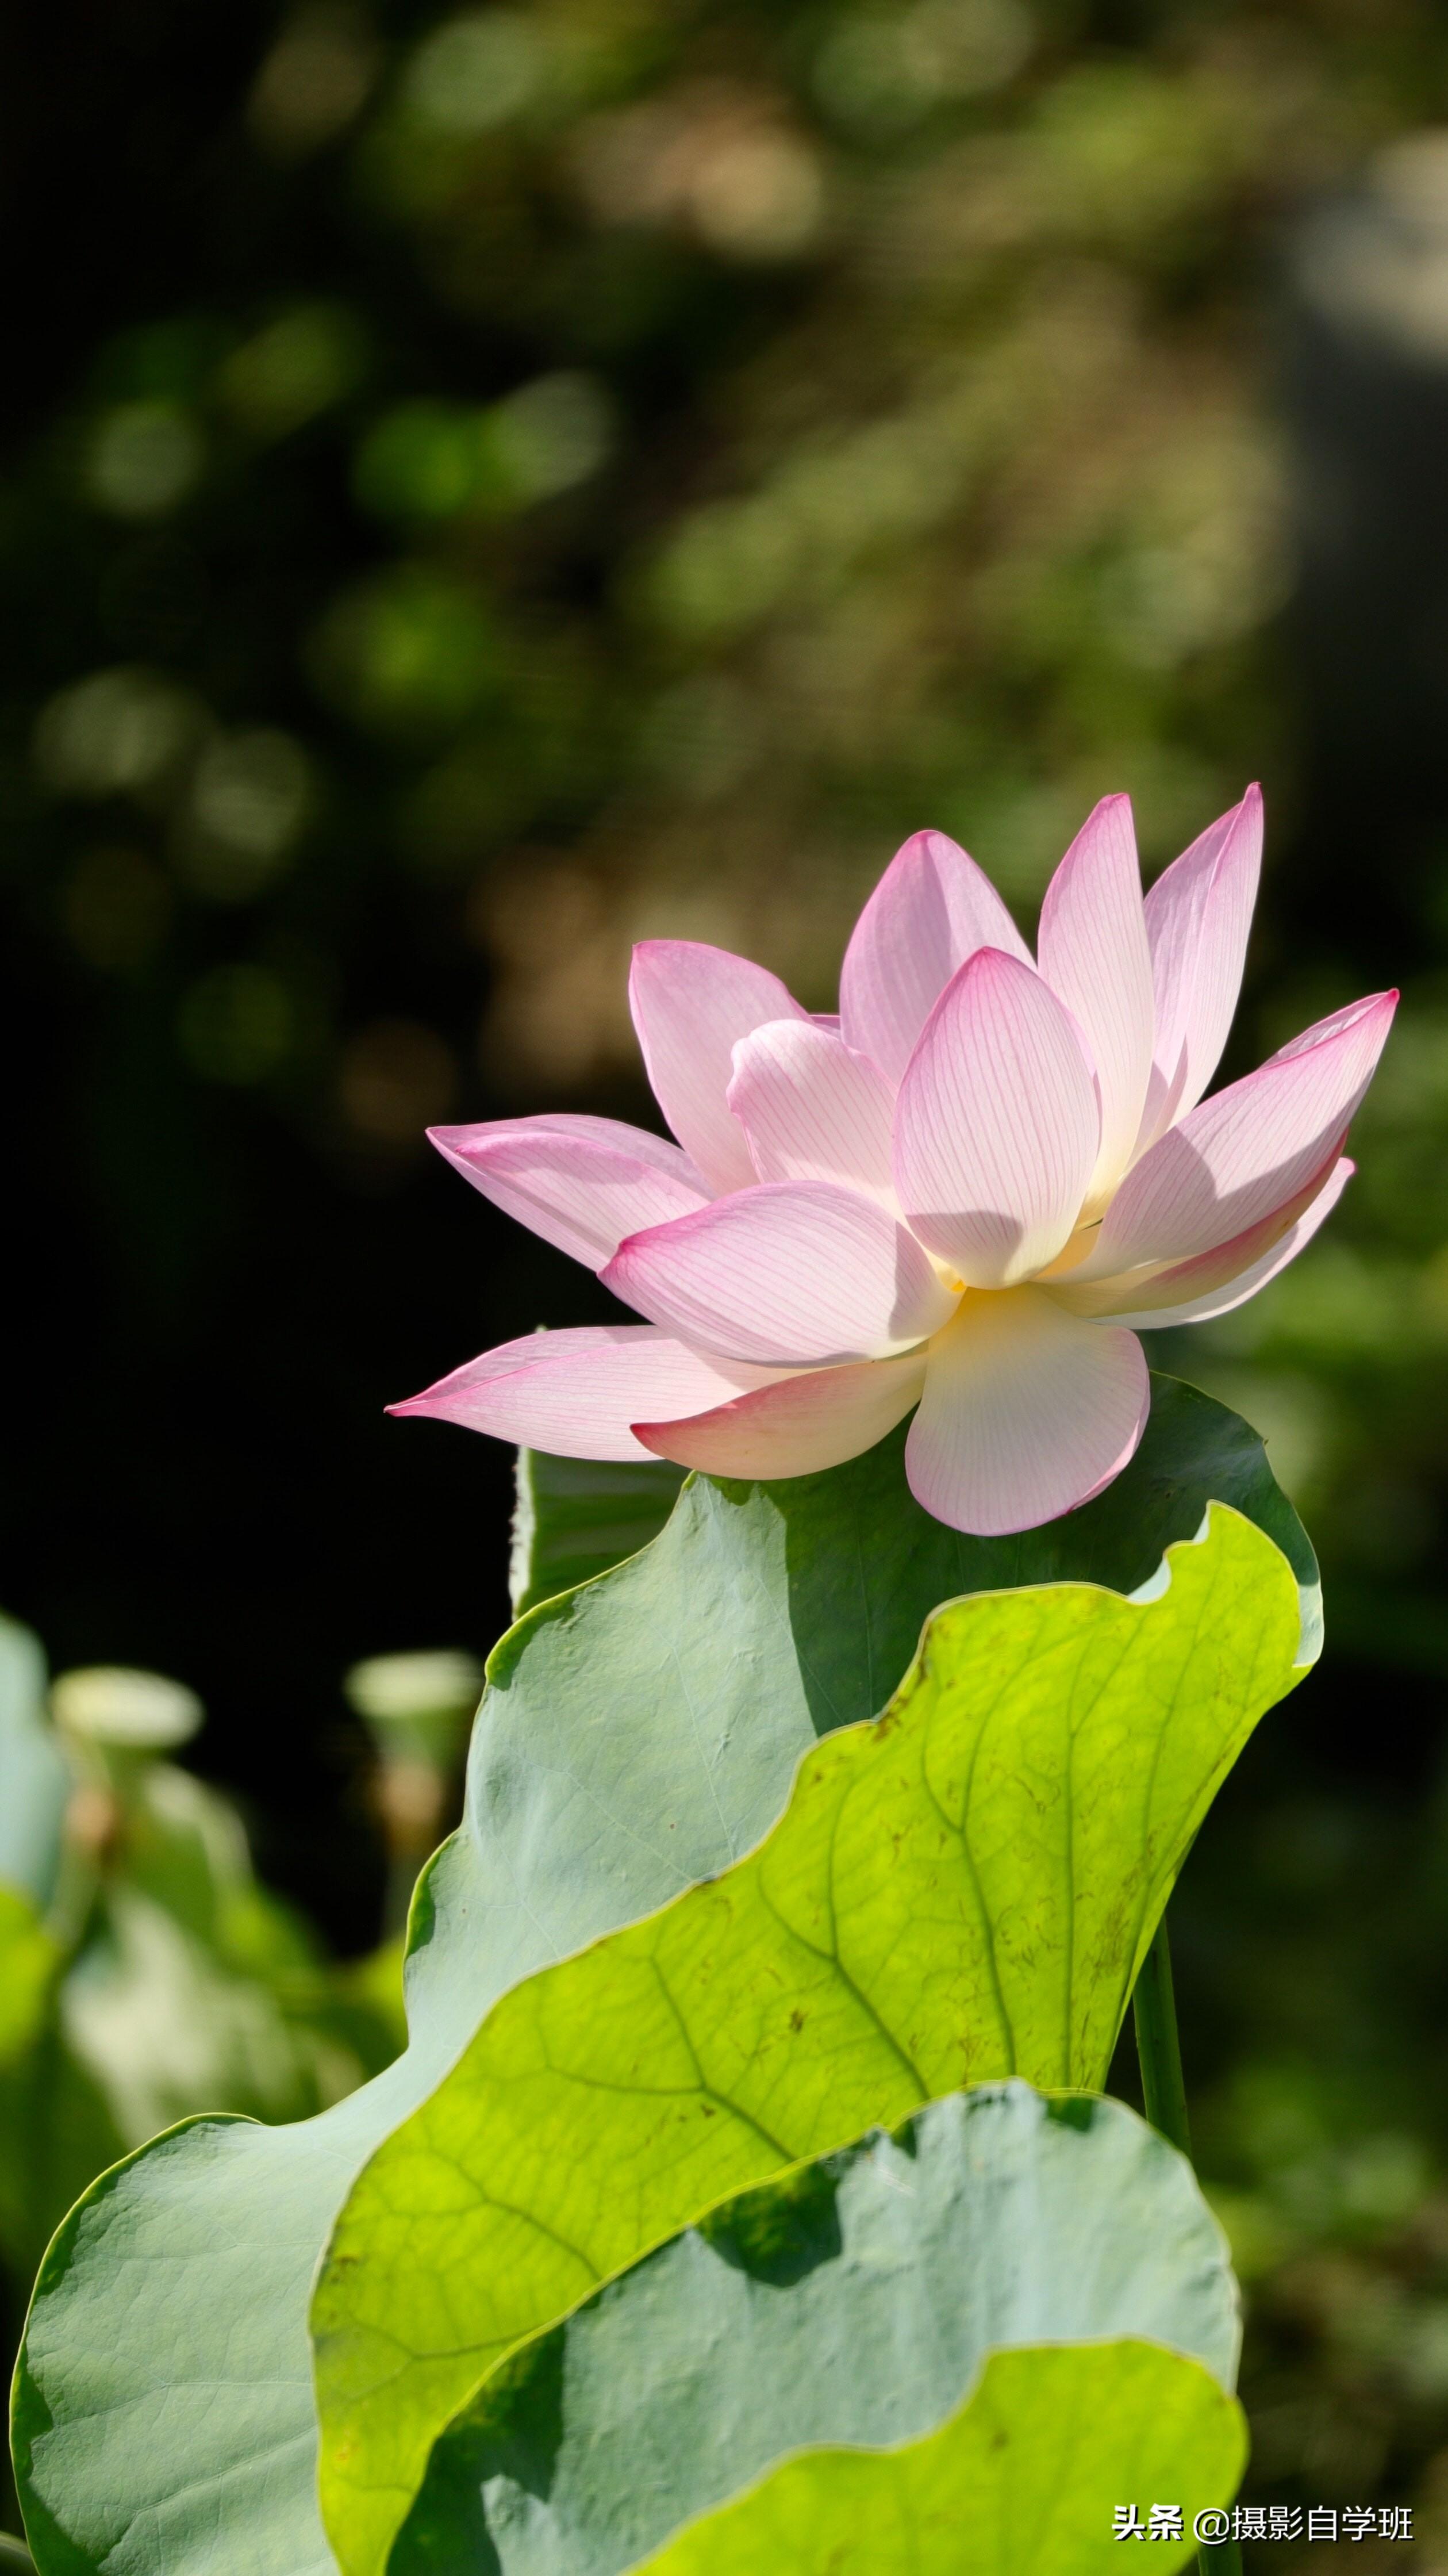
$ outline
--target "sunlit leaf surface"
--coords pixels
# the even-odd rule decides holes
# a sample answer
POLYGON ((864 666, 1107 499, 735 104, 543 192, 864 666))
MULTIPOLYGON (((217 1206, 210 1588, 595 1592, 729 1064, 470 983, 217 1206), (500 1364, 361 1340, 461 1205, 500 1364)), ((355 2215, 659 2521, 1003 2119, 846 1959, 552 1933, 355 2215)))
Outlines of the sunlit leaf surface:
POLYGON ((686 2521, 739 2493, 790 2453, 814 2444, 893 2445, 934 2431, 968 2394, 991 2347, 1131 2335, 1190 2353, 1230 2389, 1237 2350, 1237 2301, 1221 2238, 1184 2161, 1122 2105, 1076 2096, 1046 2101, 1019 2082, 949 2097, 915 2116, 893 2139, 880 2133, 732 2204, 670 2242, 504 2365, 436 2447, 422 2492, 389 2561, 392 2576, 616 2576, 686 2521))
POLYGON ((1146 2343, 1028 2348, 991 2356, 978 2391, 940 2431, 901 2450, 881 2454, 837 2449, 815 2451, 781 2466, 756 2491, 706 2518, 646 2562, 637 2576, 817 2576, 959 2576, 1095 2576, 1122 2563, 1112 2515, 1122 2500, 1138 2499, 1144 2529, 1152 2500, 1167 2500, 1184 2508, 1184 2538, 1148 2541, 1153 2567, 1185 2567, 1197 2557, 1190 2527, 1195 2510, 1229 2499, 1241 2473, 1247 2441, 1241 2412, 1199 2365, 1146 2343))
POLYGON ((1171 1380, 1157 1379, 1148 1434, 1129 1470, 1096 1502, 1052 1527, 1001 1543, 970 1542, 925 1517, 907 1495, 897 1439, 832 1474, 764 1488, 691 1483, 657 1543, 580 1594, 540 1606, 499 1647, 474 1737, 465 1824, 427 1870, 413 1912, 407 2056, 322 2117, 281 2129, 203 2119, 96 2185, 62 2230, 37 2288, 17 2406, 18 2457, 32 2531, 46 2533, 45 2576, 90 2576, 136 2532, 176 2576, 333 2576, 316 2502, 317 2452, 306 2307, 317 2263, 351 2183, 374 2150, 432 2091, 499 1997, 539 1968, 648 1913, 749 1850, 780 1816, 800 1757, 831 1727, 874 1716, 906 1669, 925 1617, 940 1600, 989 1586, 1084 1578, 1127 1593, 1152 1580, 1167 1544, 1195 1535, 1210 1497, 1233 1503, 1277 1539, 1304 1588, 1310 1654, 1316 1641, 1315 1560, 1252 1431, 1222 1407, 1171 1380))
POLYGON ((312 2310, 322 2424, 322 2510, 347 2576, 380 2576, 437 2434, 474 2385, 515 2345, 716 2201, 960 2086, 1018 2072, 1039 2085, 1094 2088, 1102 2083, 1140 1959, 1209 1799, 1261 1713, 1292 1686, 1299 1635, 1297 1591, 1284 1557, 1250 1522, 1214 1505, 1206 1540, 1171 1551, 1169 1585, 1143 1604, 1085 1584, 971 1596, 940 1611, 897 1698, 878 1722, 834 1734, 804 1759, 786 1816, 755 1854, 660 1912, 521 1984, 495 2008, 452 2074, 365 2168, 340 2216, 312 2310))

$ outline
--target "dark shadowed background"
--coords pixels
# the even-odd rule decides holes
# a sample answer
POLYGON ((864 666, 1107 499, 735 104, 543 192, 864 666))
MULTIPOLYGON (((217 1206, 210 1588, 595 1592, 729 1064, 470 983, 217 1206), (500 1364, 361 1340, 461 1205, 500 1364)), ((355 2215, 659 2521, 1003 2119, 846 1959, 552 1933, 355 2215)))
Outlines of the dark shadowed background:
POLYGON ((611 1310, 591 1278, 500 1218, 426 1150, 425 1124, 561 1105, 649 1119, 623 997, 629 942, 663 932, 748 949, 826 1008, 853 909, 906 832, 931 822, 963 840, 1029 921, 1053 862, 1097 795, 1127 787, 1154 871, 1259 774, 1269 798, 1267 882, 1230 1072, 1357 991, 1402 982, 1401 1026, 1354 1142, 1362 1172, 1323 1242, 1259 1302, 1154 1353, 1255 1420, 1325 1559, 1328 1661, 1242 1763, 1173 1909, 1200 2133, 1256 2297, 1251 2392, 1261 2493, 1417 2495, 1429 2566, 1448 2567, 1447 1818, 1440 1714, 1448 1637, 1448 123, 1448 21, 1426 0, 1079 0, 552 0, 485 8, 51 0, 0 31, 0 262, 7 361, 0 513, 0 975, 12 1295, 0 1588, 59 1664, 131 1662, 182 1676, 208 1705, 198 1765, 244 1799, 264 1869, 350 1953, 376 1938, 383 1874, 340 1675, 359 1656, 414 1646, 485 1647, 503 1624, 510 1461, 501 1447, 381 1410, 497 1339, 611 1310))

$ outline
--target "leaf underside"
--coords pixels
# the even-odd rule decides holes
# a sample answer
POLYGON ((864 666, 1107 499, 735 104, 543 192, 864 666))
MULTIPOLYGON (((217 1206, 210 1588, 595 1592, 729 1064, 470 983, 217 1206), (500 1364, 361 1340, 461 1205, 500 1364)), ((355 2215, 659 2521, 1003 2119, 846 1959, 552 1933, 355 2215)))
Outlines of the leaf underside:
POLYGON ((202 2119, 97 2182, 63 2226, 41 2271, 16 2393, 16 2454, 28 2521, 44 2576, 123 2576, 162 2563, 170 2576, 335 2576, 316 2504, 317 2454, 306 2308, 317 2262, 351 2183, 376 2147, 432 2091, 498 1997, 539 1968, 648 1913, 753 1846, 782 1813, 800 1757, 830 1728, 874 1716, 906 1669, 925 1618, 940 1600, 987 1587, 1074 1578, 1129 1593, 1152 1577, 1169 1542, 1193 1536, 1212 1497, 1233 1503, 1284 1548, 1313 1611, 1316 1563, 1253 1432, 1222 1406, 1171 1379, 1156 1378, 1147 1435, 1124 1477, 1078 1514, 1015 1540, 972 1542, 930 1520, 908 1495, 899 1436, 830 1474, 756 1487, 690 1480, 659 1540, 582 1591, 537 1607, 498 1648, 473 1740, 465 1823, 423 1875, 411 1928, 408 2053, 372 2083, 318 2118, 280 2129, 202 2119))
POLYGON ((510 1577, 512 1610, 515 1621, 537 1605, 598 1576, 649 1544, 666 1525, 686 1472, 668 1461, 613 1464, 556 1457, 524 1448, 517 1455, 510 1577))
POLYGON ((1189 2353, 1230 2389, 1238 2346, 1237 2300, 1223 2241, 1184 2159, 1124 2106, 1079 2095, 1048 2100, 1019 2082, 946 2097, 890 2136, 879 2133, 725 2207, 660 2249, 507 2362, 436 2445, 421 2493, 389 2560, 389 2576, 619 2576, 686 2522, 743 2491, 790 2453, 821 2443, 882 2447, 932 2433, 967 2397, 991 2348, 1133 2336, 1189 2353))
POLYGON ((1153 2500, 1182 2505, 1184 2537, 1150 2543, 1153 2568, 1186 2567, 1197 2555, 1191 2532, 1195 2512, 1230 2499, 1240 2478, 1247 2443, 1240 2409, 1198 2364, 1145 2343, 1121 2341, 1106 2345, 1040 2347, 992 2355, 973 2398, 938 2432, 897 2452, 824 2449, 781 2465, 753 2493, 718 2510, 648 2560, 641 2576, 872 2576, 961 2576, 1103 2576, 1122 2562, 1112 2514, 1123 2501, 1140 2500, 1143 2524, 1153 2500))
POLYGON ((919 1660, 881 1720, 831 1735, 804 1759, 787 1814, 756 1852, 722 1877, 524 1983, 501 2001, 442 2086, 373 2156, 341 2213, 313 2303, 325 2520, 347 2576, 379 2576, 447 2420, 508 2351, 718 2200, 957 2088, 1017 2072, 1039 2086, 1095 2089, 1103 2081, 1140 1959, 1208 1802, 1260 1714, 1292 1686, 1299 1631, 1296 1585, 1278 1549, 1240 1515, 1214 1504, 1206 1539, 1171 1551, 1168 1588, 1141 1604, 1088 1584, 979 1595, 946 1606, 928 1626, 919 1660))

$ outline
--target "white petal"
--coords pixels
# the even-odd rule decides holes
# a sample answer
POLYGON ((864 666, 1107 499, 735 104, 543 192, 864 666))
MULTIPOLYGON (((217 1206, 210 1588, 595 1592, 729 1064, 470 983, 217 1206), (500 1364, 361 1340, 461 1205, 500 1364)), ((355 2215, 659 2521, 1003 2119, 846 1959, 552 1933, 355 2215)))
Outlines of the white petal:
POLYGON ((893 1359, 797 1373, 689 1420, 635 1424, 636 1435, 650 1451, 693 1469, 728 1478, 772 1479, 802 1475, 836 1466, 875 1445, 917 1402, 925 1377, 926 1355, 918 1350, 893 1359))
POLYGON ((697 1213, 629 1239, 601 1276, 617 1296, 696 1348, 769 1367, 811 1366, 886 1356, 921 1341, 947 1319, 956 1302, 913 1237, 877 1202, 827 1182, 768 1184, 728 1197, 697 1213))
POLYGON ((790 1020, 770 1023, 736 1045, 727 1102, 746 1134, 760 1180, 831 1179, 890 1200, 893 1196, 890 1157, 894 1094, 871 1061, 813 1022, 790 1020))
POLYGON ((742 1130, 729 1112, 726 1096, 735 1044, 764 1023, 806 1016, 778 978, 751 961, 701 943, 655 939, 635 947, 630 980, 630 1005, 649 1079, 670 1127, 714 1194, 746 1188, 756 1177, 742 1130))
POLYGON ((977 1536, 1003 1536, 1058 1517, 1090 1499, 1126 1465, 1138 1444, 1149 1411, 1150 1389, 1145 1358, 1133 1332, 1079 1321, 1035 1286, 998 1294, 967 1295, 951 1327, 929 1346, 925 1390, 905 1447, 907 1476, 918 1501, 941 1521, 977 1536))
POLYGON ((972 1286, 1000 1288, 1032 1275, 1056 1257, 1073 1231, 1100 1146, 1100 1116, 1095 1087, 1072 1016, 1032 968, 990 949, 980 951, 953 980, 935 1008, 900 1085, 895 1124, 895 1180, 899 1200, 913 1230, 972 1286))
POLYGON ((934 1004, 952 977, 975 951, 987 945, 1029 963, 1029 952, 1003 902, 977 864, 945 834, 928 830, 914 834, 897 853, 862 912, 848 946, 841 974, 841 1027, 847 1043, 870 1056, 891 1082, 900 1078, 934 1004))
POLYGON ((1152 970, 1129 797, 1115 794, 1099 803, 1062 859, 1043 900, 1038 942, 1039 970, 1082 1029, 1096 1071, 1101 1105, 1101 1143, 1083 1214, 1096 1215, 1127 1166, 1137 1141, 1152 1063, 1154 1015, 1152 970))
POLYGON ((596 1270, 609 1260, 625 1236, 708 1203, 709 1194, 688 1158, 677 1145, 618 1121, 581 1115, 547 1115, 427 1131, 433 1144, 487 1199, 560 1249, 596 1270))

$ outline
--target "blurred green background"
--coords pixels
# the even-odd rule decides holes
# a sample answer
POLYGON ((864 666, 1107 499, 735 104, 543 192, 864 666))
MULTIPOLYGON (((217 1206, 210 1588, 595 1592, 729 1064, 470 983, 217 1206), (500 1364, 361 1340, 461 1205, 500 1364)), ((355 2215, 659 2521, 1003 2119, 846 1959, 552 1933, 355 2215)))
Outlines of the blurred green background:
MULTIPOLYGON (((0 1493, 0 1590, 60 1666, 141 1665, 183 1678, 210 1712, 179 1793, 101 1778, 71 1724, 72 1861, 104 1914, 121 1792, 212 1856, 148 1895, 263 2005, 244 2079, 214 2056, 139 2100, 106 2095, 104 2011, 50 2017, 112 2126, 73 2131, 72 2165, 199 2098, 287 2114, 351 2082, 391 2046, 389 1971, 365 1966, 411 1846, 341 1676, 363 1655, 487 1645, 504 1622, 509 1461, 500 1448, 380 1410, 496 1339, 609 1311, 594 1281, 499 1218, 426 1153, 425 1123, 562 1106, 649 1117, 623 996, 629 942, 668 933, 745 948, 826 1008, 852 911, 906 832, 932 822, 966 842, 1028 919, 1056 856, 1098 794, 1127 787, 1152 869, 1261 775, 1269 801, 1267 885, 1230 1072, 1358 990, 1402 981, 1401 1025, 1354 1138, 1361 1172, 1326 1240, 1257 1303, 1154 1351, 1256 1421, 1325 1559, 1328 1661, 1249 1753, 1204 1834, 1173 1914, 1198 2137, 1252 2289, 1247 2383, 1262 2498, 1416 2503, 1422 2546, 1353 2547, 1355 2564, 1448 2569, 1448 1788, 1440 1710, 1448 1660, 1448 110, 1448 19, 1427 0, 772 0, 538 0, 516 7, 52 0, 0 30, 0 256, 8 358, 0 500, 0 989, 15 1312, 0 1493)), ((11 2318, 71 2165, 46 2153, 6 2240, 11 2318)), ((36 2118, 9 2092, 12 2152, 36 2118)))

